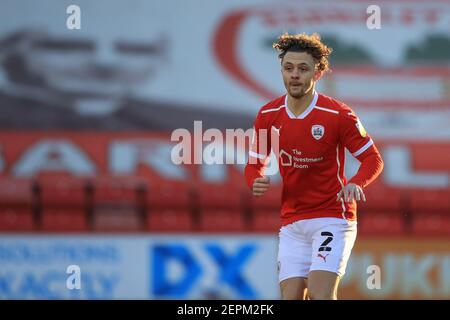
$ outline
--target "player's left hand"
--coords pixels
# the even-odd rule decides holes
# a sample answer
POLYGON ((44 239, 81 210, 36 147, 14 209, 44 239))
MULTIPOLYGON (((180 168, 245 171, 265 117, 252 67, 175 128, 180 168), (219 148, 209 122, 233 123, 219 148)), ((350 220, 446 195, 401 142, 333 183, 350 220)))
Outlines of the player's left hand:
POLYGON ((348 183, 337 195, 337 201, 341 200, 343 198, 345 202, 352 202, 355 200, 359 201, 361 200, 366 201, 366 199, 362 188, 358 185, 353 183, 348 183))

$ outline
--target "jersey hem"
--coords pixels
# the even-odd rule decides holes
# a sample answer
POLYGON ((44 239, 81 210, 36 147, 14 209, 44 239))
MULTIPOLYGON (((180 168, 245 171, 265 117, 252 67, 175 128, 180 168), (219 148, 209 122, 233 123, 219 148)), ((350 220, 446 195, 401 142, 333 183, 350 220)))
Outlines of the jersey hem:
MULTIPOLYGON (((343 217, 342 213, 319 213, 319 215, 316 211, 316 213, 311 213, 301 214, 300 216, 296 216, 288 218, 282 218, 281 221, 282 226, 285 226, 293 223, 297 221, 309 219, 320 218, 338 218, 349 221, 356 221, 356 215, 353 215, 353 217, 345 218, 343 217)), ((346 216, 350 213, 346 212, 345 214, 346 216)))

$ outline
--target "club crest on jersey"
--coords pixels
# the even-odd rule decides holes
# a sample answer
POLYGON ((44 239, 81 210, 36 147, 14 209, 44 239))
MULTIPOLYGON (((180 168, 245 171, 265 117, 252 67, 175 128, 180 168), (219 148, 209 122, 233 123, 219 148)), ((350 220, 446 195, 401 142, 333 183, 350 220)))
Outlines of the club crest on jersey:
POLYGON ((356 124, 356 128, 357 127, 359 131, 361 136, 364 138, 367 136, 367 133, 360 120, 358 119, 356 124))
POLYGON ((311 131, 313 137, 317 140, 321 139, 324 135, 325 128, 321 125, 313 125, 311 131))

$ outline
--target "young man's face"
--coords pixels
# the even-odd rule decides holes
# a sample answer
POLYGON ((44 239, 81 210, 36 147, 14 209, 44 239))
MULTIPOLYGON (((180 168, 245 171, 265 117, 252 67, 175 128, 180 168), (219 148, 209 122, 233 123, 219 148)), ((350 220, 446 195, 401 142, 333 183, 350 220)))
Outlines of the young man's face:
POLYGON ((320 77, 322 72, 316 71, 315 62, 312 56, 305 52, 296 52, 288 51, 285 55, 282 61, 282 73, 284 84, 289 95, 295 98, 300 98, 314 88, 314 84, 320 77))

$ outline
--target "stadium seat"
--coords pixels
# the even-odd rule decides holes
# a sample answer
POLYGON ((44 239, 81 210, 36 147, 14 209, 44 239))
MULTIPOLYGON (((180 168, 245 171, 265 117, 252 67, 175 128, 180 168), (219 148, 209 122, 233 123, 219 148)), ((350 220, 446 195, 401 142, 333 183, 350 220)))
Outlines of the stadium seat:
POLYGON ((400 190, 383 186, 379 184, 375 184, 374 186, 370 185, 364 189, 364 193, 367 201, 358 201, 358 207, 362 210, 375 211, 382 212, 388 210, 393 210, 397 211, 402 209, 403 202, 402 194, 400 190))
POLYGON ((276 210, 280 210, 281 206, 281 203, 282 189, 281 185, 271 185, 268 191, 261 197, 256 197, 252 196, 251 198, 252 206, 255 210, 262 209, 271 210, 275 209, 276 210))
POLYGON ((21 207, 0 207, 0 231, 32 231, 34 228, 33 215, 31 207, 23 206, 21 207))
POLYGON ((431 211, 434 210, 441 210, 450 214, 450 189, 438 190, 440 189, 435 190, 421 189, 419 190, 411 190, 407 193, 411 209, 414 211, 420 211, 427 210, 431 211))
POLYGON ((402 212, 398 211, 385 213, 375 212, 368 212, 359 215, 358 220, 358 234, 363 236, 366 235, 402 235, 405 233, 406 229, 404 218, 402 212))
POLYGON ((198 185, 199 201, 199 206, 202 208, 243 208, 243 187, 240 187, 233 184, 222 184, 206 183, 202 183, 198 185))
POLYGON ((96 178, 92 181, 93 189, 94 189, 93 198, 94 203, 101 204, 139 204, 139 191, 147 189, 146 180, 135 177, 116 177, 104 176, 96 178))
POLYGON ((113 231, 117 232, 126 231, 139 231, 143 229, 143 224, 142 215, 136 207, 122 206, 100 206, 93 209, 93 229, 96 231, 113 231))
POLYGON ((182 232, 184 231, 189 232, 193 231, 193 223, 191 214, 189 210, 185 209, 157 209, 147 212, 147 230, 154 232, 182 232))
POLYGON ((255 210, 253 213, 251 226, 251 230, 257 232, 266 232, 275 233, 279 231, 281 225, 280 210, 255 210))
POLYGON ((75 232, 80 231, 87 231, 87 218, 85 209, 81 208, 73 208, 65 207, 53 208, 44 208, 41 213, 42 217, 41 224, 42 231, 70 232, 71 231, 75 232))
POLYGON ((33 205, 33 184, 31 180, 27 179, 5 178, 1 177, 0 180, 0 205, 5 206, 12 206, 33 205))
POLYGON ((143 217, 144 203, 144 197, 147 186, 146 180, 132 176, 100 176, 92 181, 93 190, 92 217, 91 221, 93 229, 97 231, 114 231, 118 232, 125 231, 138 231, 145 228, 143 217))
POLYGON ((184 183, 168 181, 161 181, 161 183, 155 184, 150 184, 147 192, 146 199, 146 205, 151 208, 168 208, 166 207, 175 208, 188 208, 190 205, 192 200, 191 197, 191 188, 188 184, 184 183))
POLYGON ((214 209, 206 209, 202 211, 200 217, 200 230, 203 232, 241 232, 246 231, 246 225, 245 221, 244 216, 241 210, 214 209))
POLYGON ((40 201, 42 206, 46 207, 50 206, 67 207, 85 207, 87 204, 86 181, 80 178, 64 177, 53 177, 51 178, 42 178, 38 179, 38 184, 40 188, 40 201))
POLYGON ((433 236, 450 236, 450 214, 448 213, 425 211, 421 212, 414 212, 412 222, 412 232, 414 235, 433 236))

